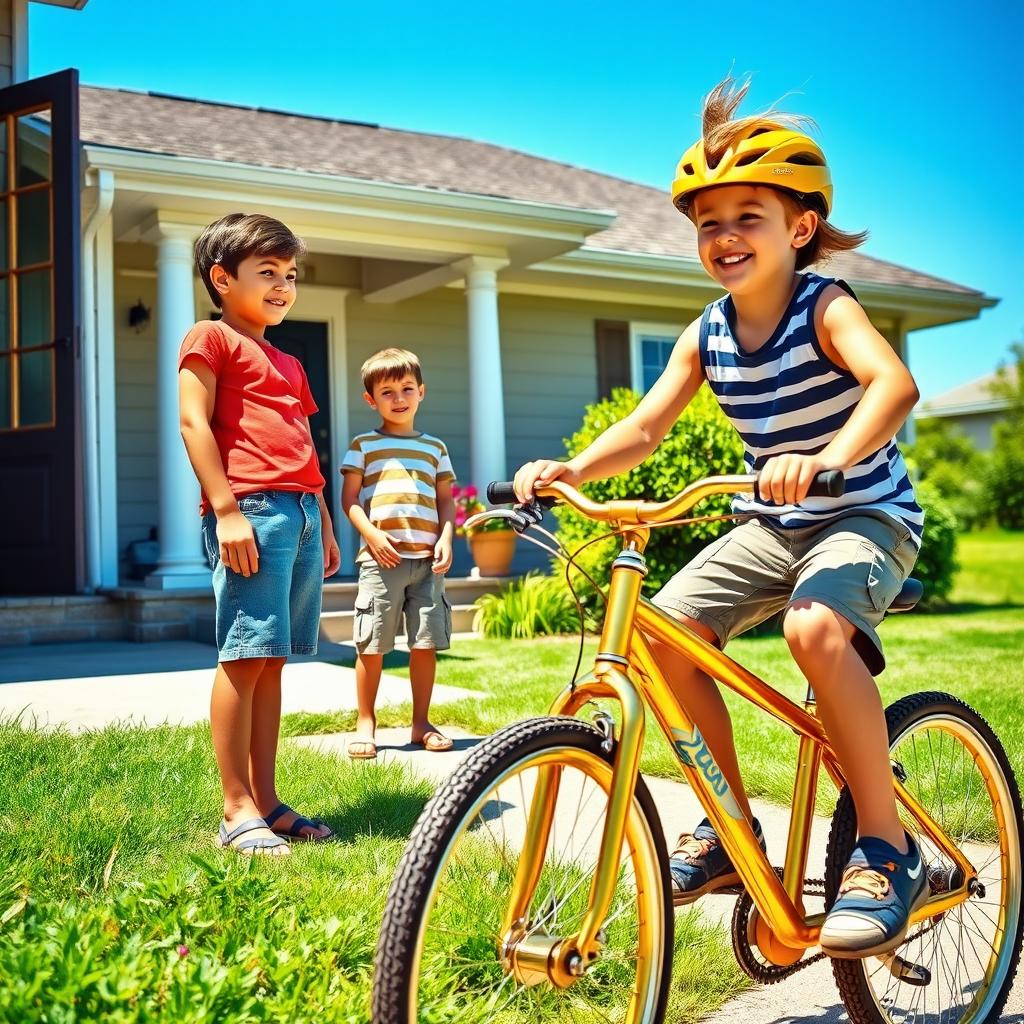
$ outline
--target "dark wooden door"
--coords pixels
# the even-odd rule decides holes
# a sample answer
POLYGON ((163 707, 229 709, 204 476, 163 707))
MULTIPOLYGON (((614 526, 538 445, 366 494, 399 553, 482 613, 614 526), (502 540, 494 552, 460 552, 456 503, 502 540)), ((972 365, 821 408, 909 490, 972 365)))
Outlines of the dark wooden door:
POLYGON ((0 89, 0 595, 71 594, 81 586, 82 526, 79 426, 80 238, 80 204, 77 71, 69 70, 0 89))
POLYGON ((313 397, 320 410, 310 418, 310 426, 321 469, 326 482, 324 497, 334 519, 338 519, 338 512, 334 503, 336 467, 332 466, 329 363, 328 358, 328 331, 326 323, 300 320, 286 320, 279 325, 266 328, 265 335, 266 339, 283 351, 296 357, 304 367, 313 397))

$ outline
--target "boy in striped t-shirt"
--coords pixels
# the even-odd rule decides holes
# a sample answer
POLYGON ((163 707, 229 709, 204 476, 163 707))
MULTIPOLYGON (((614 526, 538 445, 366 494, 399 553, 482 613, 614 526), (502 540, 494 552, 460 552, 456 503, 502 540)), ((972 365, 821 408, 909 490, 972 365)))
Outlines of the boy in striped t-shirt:
POLYGON ((438 438, 414 430, 415 415, 425 392, 419 358, 405 350, 390 347, 371 356, 361 367, 365 401, 382 416, 379 428, 354 437, 343 461, 342 507, 364 540, 357 556, 359 583, 355 607, 354 638, 358 653, 357 674, 358 721, 356 738, 348 743, 348 756, 357 759, 375 759, 375 703, 384 655, 393 649, 399 625, 404 618, 410 653, 410 679, 413 702, 412 741, 431 751, 451 750, 452 742, 429 722, 429 708, 436 667, 436 651, 450 647, 451 611, 444 593, 444 575, 451 566, 454 513, 452 487, 455 477, 446 447, 438 438))
MULTIPOLYGON (((874 677, 885 667, 876 628, 914 565, 924 522, 894 436, 919 396, 911 375, 845 284, 805 270, 834 254, 855 248, 866 236, 839 231, 830 221, 833 189, 823 152, 802 129, 803 119, 776 112, 733 118, 747 88, 726 79, 704 101, 702 137, 681 157, 672 191, 673 203, 694 223, 699 257, 708 274, 727 291, 683 331, 661 376, 635 409, 567 463, 540 460, 519 468, 514 487, 520 501, 531 501, 534 486, 561 479, 573 485, 626 472, 648 457, 705 381, 743 440, 746 467, 759 473, 757 497, 735 501, 733 510, 751 517, 709 546, 670 580, 653 602, 718 646, 779 611, 790 650, 814 691, 818 711, 855 803, 860 837, 820 932, 820 945, 829 956, 848 959, 884 954, 904 941, 910 914, 929 897, 928 876, 917 841, 905 830, 897 813, 885 718, 874 677), (817 473, 843 469, 848 487, 840 499, 807 496, 817 473)), ((764 841, 742 785, 728 710, 713 681, 683 656, 655 644, 666 677, 692 715, 754 834, 764 841)), ((676 904, 740 882, 713 825, 706 819, 681 837, 669 863, 676 904)))

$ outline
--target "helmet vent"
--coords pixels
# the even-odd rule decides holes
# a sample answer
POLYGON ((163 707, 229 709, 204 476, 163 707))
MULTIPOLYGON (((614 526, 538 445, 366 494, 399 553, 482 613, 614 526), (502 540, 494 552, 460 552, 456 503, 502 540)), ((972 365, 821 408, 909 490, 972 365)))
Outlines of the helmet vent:
POLYGON ((758 127, 751 131, 747 137, 749 139, 753 138, 759 135, 764 134, 772 130, 770 128, 762 126, 763 127, 758 127))
POLYGON ((682 169, 685 174, 690 175, 694 175, 694 167, 692 163, 687 163, 682 169))
POLYGON ((735 166, 745 166, 753 163, 759 160, 766 154, 767 150, 762 150, 758 151, 752 152, 745 154, 735 161, 735 166))
POLYGON ((811 166, 823 166, 823 162, 821 158, 812 153, 805 153, 794 154, 787 158, 786 162, 792 164, 811 166))

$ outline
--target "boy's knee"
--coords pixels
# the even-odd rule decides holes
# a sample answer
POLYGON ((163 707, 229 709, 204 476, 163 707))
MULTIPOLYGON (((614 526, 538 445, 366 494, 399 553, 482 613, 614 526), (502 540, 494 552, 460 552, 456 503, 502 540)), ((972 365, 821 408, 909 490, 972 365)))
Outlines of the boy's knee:
POLYGON ((843 652, 849 644, 849 634, 852 629, 840 615, 826 605, 811 601, 799 601, 792 605, 786 613, 783 624, 784 635, 794 657, 798 659, 812 657, 832 658, 843 652))
POLYGON ((257 680, 264 670, 269 659, 265 658, 247 658, 220 662, 220 668, 235 685, 254 685, 257 680))

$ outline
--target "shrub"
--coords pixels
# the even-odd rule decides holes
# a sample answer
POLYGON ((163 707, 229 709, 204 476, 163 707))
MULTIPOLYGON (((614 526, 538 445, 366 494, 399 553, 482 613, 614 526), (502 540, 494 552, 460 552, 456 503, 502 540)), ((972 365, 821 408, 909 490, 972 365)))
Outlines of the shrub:
POLYGON ((920 607, 927 609, 944 604, 952 588, 955 575, 959 568, 956 558, 958 523, 948 504, 933 486, 926 482, 915 487, 916 498, 926 514, 921 549, 912 575, 924 583, 924 595, 920 607))
MULTIPOLYGON (((705 476, 744 472, 741 440, 728 422, 708 388, 703 386, 650 458, 629 473, 583 485, 582 491, 596 501, 637 498, 660 501, 671 497, 689 483, 705 476)), ((730 528, 728 522, 714 522, 682 527, 669 527, 653 530, 645 553, 649 572, 645 585, 647 593, 655 592, 703 547, 730 528)), ((588 406, 580 429, 565 442, 569 458, 578 454, 614 423, 622 419, 634 409, 641 396, 628 389, 615 389, 609 398, 588 406)), ((561 542, 572 552, 582 544, 608 531, 604 525, 591 522, 563 505, 555 508, 561 542)), ((577 561, 603 586, 607 583, 609 564, 619 545, 619 538, 590 545, 577 561)), ((700 514, 728 513, 731 499, 724 495, 704 501, 697 510, 700 514)))
POLYGON ((562 576, 543 576, 536 573, 530 573, 519 580, 513 582, 497 594, 487 594, 477 599, 473 627, 475 631, 488 638, 532 638, 536 636, 577 632, 580 626, 578 610, 562 576))
POLYGON ((988 504, 985 500, 985 494, 988 458, 975 449, 971 441, 961 430, 938 418, 922 418, 917 420, 917 434, 915 442, 904 449, 912 476, 918 483, 927 482, 948 505, 958 521, 960 528, 967 530, 980 526, 988 517, 988 504))
POLYGON ((1007 437, 999 442, 991 455, 986 476, 985 504, 1001 528, 1013 530, 1024 530, 1024 440, 1007 437))

